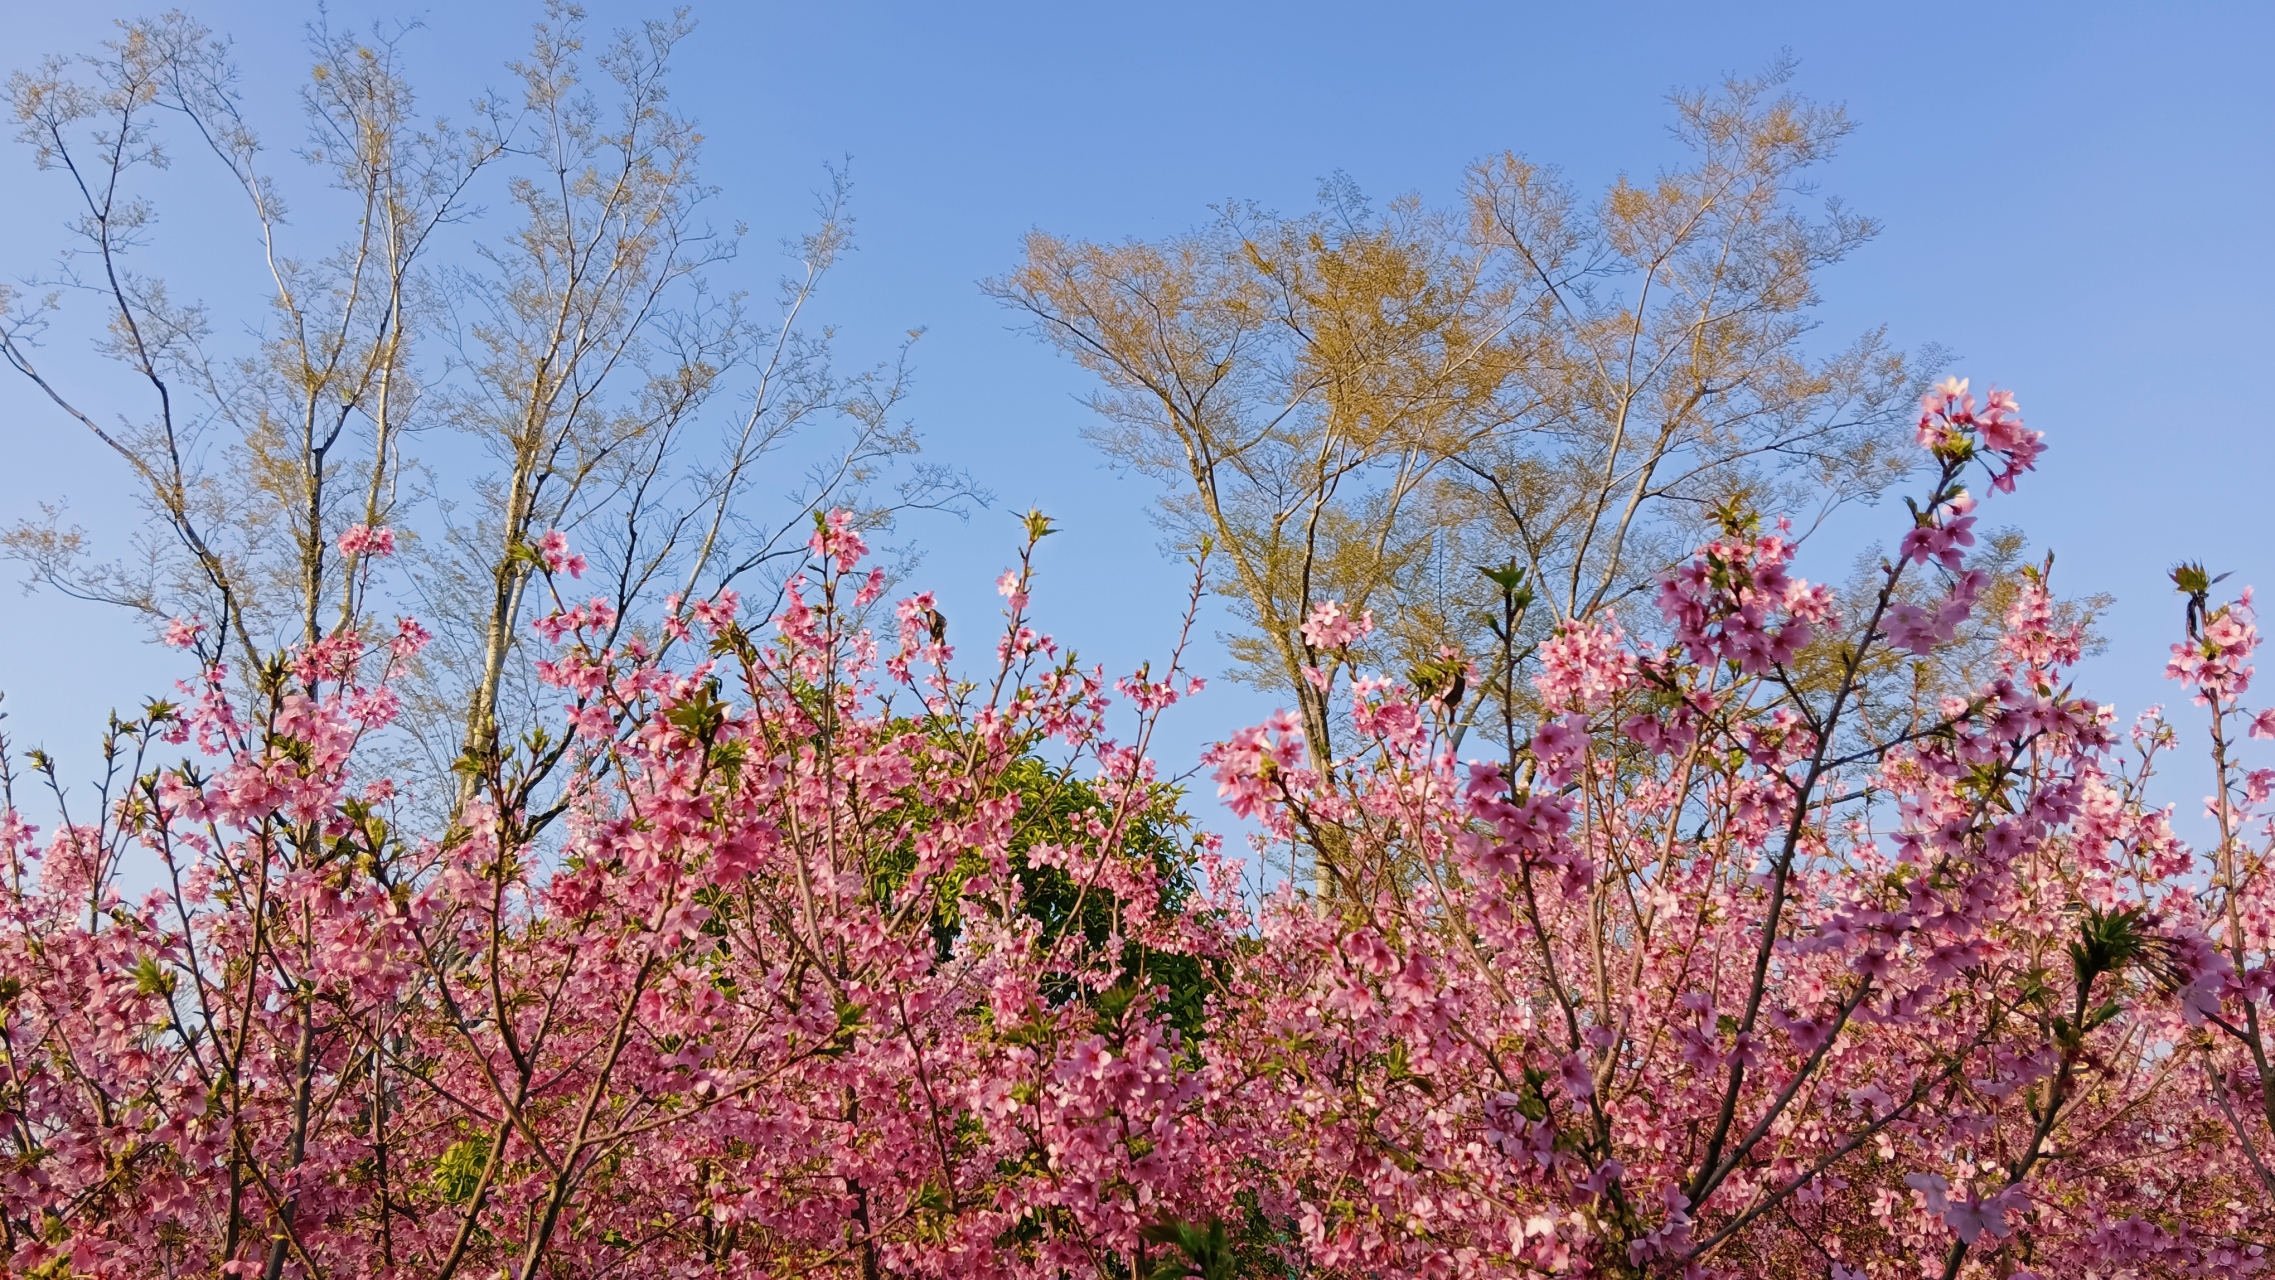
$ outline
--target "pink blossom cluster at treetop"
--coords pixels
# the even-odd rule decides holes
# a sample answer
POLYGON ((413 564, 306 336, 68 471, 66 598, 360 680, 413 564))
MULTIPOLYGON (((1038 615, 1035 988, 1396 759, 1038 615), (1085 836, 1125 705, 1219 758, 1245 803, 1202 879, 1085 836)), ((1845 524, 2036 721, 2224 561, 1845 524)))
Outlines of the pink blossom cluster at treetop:
MULTIPOLYGON (((1200 688, 1183 653, 1114 681, 1037 630, 1028 605, 1041 517, 1000 587, 1006 620, 981 668, 957 668, 929 594, 892 604, 850 517, 824 518, 767 634, 746 630, 734 598, 678 600, 646 630, 571 592, 586 563, 555 533, 528 549, 549 602, 533 624, 551 704, 542 730, 459 761, 466 796, 431 830, 376 762, 400 703, 390 684, 429 638, 410 618, 320 640, 269 673, 211 668, 112 733, 113 784, 46 832, 12 809, 0 822, 0 1222, 8 1274, 45 1277, 1097 1276, 2074 1278, 2266 1276, 2275 1221, 2274 769, 2252 767, 2248 739, 2275 736, 2275 711, 2247 705, 2257 634, 2248 593, 2222 603, 2192 565, 2169 675, 2208 711, 2213 848, 2182 843, 2151 787, 2181 740, 2154 712, 2127 727, 2069 684, 2087 637, 2035 571, 1985 620, 1969 473, 2006 492, 2042 450, 2009 393, 1930 395, 1918 426, 1929 482, 1893 557, 1852 597, 1796 576, 1788 531, 1735 517, 1659 583, 1652 619, 1564 618, 1524 662, 1539 715, 1473 760, 1456 751, 1454 696, 1366 673, 1371 617, 1318 601, 1303 636, 1349 659, 1318 674, 1362 744, 1322 776, 1286 714, 1212 747, 1203 774, 1272 849, 1323 867, 1317 892, 1271 886, 1187 820, 1151 756, 1166 715, 1200 688), (1996 648, 1965 692, 1901 695, 1911 661, 1949 651, 1970 620, 1997 628, 1996 648)), ((379 561, 394 535, 356 526, 340 551, 379 561)))

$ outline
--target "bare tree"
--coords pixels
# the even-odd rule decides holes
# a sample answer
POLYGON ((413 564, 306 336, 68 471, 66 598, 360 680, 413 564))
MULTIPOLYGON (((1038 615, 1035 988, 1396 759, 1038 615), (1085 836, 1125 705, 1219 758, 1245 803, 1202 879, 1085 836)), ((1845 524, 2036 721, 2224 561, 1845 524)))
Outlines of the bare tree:
POLYGON ((1816 506, 1875 495, 1904 469, 1888 443, 1919 381, 1877 330, 1828 355, 1812 354, 1816 274, 1870 238, 1875 226, 1832 203, 1816 218, 1799 211, 1804 170, 1828 157, 1850 125, 1841 111, 1777 93, 1791 69, 1781 62, 1763 76, 1672 99, 1689 160, 1642 185, 1622 177, 1591 207, 1555 174, 1509 153, 1471 167, 1459 208, 1439 213, 1408 197, 1376 216, 1344 178, 1327 183, 1320 213, 1292 219, 1231 205, 1194 233, 1108 245, 1031 233, 1022 265, 989 288, 1101 380, 1093 438, 1114 460, 1165 481, 1171 541, 1221 550, 1221 582, 1254 632, 1228 639, 1241 676, 1294 698, 1315 769, 1331 770, 1336 712, 1327 683, 1352 651, 1322 652, 1300 630, 1309 609, 1332 597, 1383 616, 1369 658, 1407 663, 1462 727, 1497 706, 1509 735, 1526 698, 1520 660, 1546 628, 1617 604, 1680 554, 1718 508, 1816 506), (1482 694, 1457 707, 1467 657, 1488 655, 1482 694))
POLYGON ((1247 678, 1294 693, 1314 764, 1326 768, 1334 735, 1324 681, 1349 655, 1319 648, 1301 630, 1311 604, 1334 597, 1355 610, 1395 605, 1442 512, 1440 472, 1503 422, 1500 396, 1515 354, 1482 260, 1435 215, 1408 199, 1377 218, 1347 182, 1329 183, 1324 212, 1290 220, 1234 205, 1201 230, 1158 243, 1094 244, 1031 233, 1024 266, 987 286, 1106 384, 1092 402, 1104 420, 1091 436, 1116 460, 1170 484, 1165 524, 1178 543, 1214 546, 1225 586, 1255 633, 1230 640, 1247 678))
POLYGON ((231 652, 257 670, 281 643, 312 640, 361 612, 360 579, 330 549, 336 531, 351 521, 382 525, 394 517, 403 440, 420 390, 411 363, 419 271, 438 231, 464 214, 470 185, 503 151, 496 118, 464 131, 418 128, 393 41, 312 33, 313 74, 301 97, 310 132, 304 158, 346 202, 350 230, 310 259, 288 245, 287 208, 246 117, 226 44, 181 14, 126 25, 99 57, 52 59, 9 80, 12 113, 41 170, 62 175, 79 210, 53 289, 35 300, 8 290, 0 351, 51 402, 119 454, 156 526, 131 558, 95 563, 83 530, 62 525, 59 509, 9 528, 0 543, 31 566, 32 582, 128 607, 158 620, 197 614, 216 624, 206 656, 231 652), (202 306, 177 300, 162 277, 135 268, 136 255, 151 248, 158 210, 133 185, 140 172, 169 165, 158 126, 170 116, 220 164, 257 230, 268 317, 248 350, 217 352, 214 321, 202 306), (49 380, 34 355, 68 296, 87 296, 105 315, 98 348, 148 390, 145 408, 105 427, 94 404, 49 380))
POLYGON ((624 628, 653 627, 673 590, 684 601, 787 577, 811 511, 845 504, 880 526, 912 507, 959 509, 978 494, 960 474, 917 461, 918 440, 902 413, 913 332, 891 359, 848 373, 833 365, 834 334, 806 320, 812 299, 850 246, 849 182, 838 168, 766 316, 718 283, 742 236, 705 221, 718 193, 701 176, 699 134, 669 103, 670 55, 693 28, 684 14, 620 34, 588 58, 579 11, 555 3, 514 72, 516 91, 476 99, 468 127, 421 118, 401 59, 408 28, 360 36, 313 28, 300 167, 273 173, 228 44, 180 13, 126 24, 98 56, 51 59, 10 79, 12 113, 41 170, 61 177, 79 210, 60 269, 29 289, 0 291, 0 351, 42 397, 117 452, 150 519, 126 555, 106 558, 58 505, 0 534, 34 585, 124 606, 160 625, 203 619, 200 653, 257 679, 286 647, 373 625, 381 607, 410 607, 438 634, 410 691, 407 752, 444 793, 448 768, 514 734, 530 712, 524 630, 533 541, 552 528, 575 533, 624 628), (257 232, 264 314, 218 320, 143 262, 158 251, 157 209, 142 184, 179 146, 216 164, 257 232), (40 358, 81 297, 101 310, 100 354, 126 367, 147 394, 137 408, 100 384, 65 386, 40 358), (375 598, 366 558, 338 548, 353 525, 393 526, 415 571, 375 598), (283 189, 304 172, 322 177, 305 224, 290 216, 283 189), (500 198, 511 222, 495 223, 481 201, 500 198))
POLYGON ((1792 74, 1782 61, 1763 76, 1675 97, 1676 131, 1691 159, 1643 184, 1620 177, 1591 209, 1555 173, 1509 153, 1472 166, 1465 185, 1471 236, 1526 301, 1533 340, 1513 379, 1527 405, 1507 430, 1453 461, 1494 542, 1511 548, 1557 619, 1587 616, 1635 589, 1686 549, 1716 507, 1730 502, 1803 511, 1880 493, 1907 465, 1890 441, 1910 410, 1919 380, 1877 329, 1822 357, 1811 352, 1817 274, 1872 238, 1877 226, 1830 201, 1817 219, 1795 208, 1805 169, 1828 158, 1852 126, 1841 110, 1771 93, 1792 74))

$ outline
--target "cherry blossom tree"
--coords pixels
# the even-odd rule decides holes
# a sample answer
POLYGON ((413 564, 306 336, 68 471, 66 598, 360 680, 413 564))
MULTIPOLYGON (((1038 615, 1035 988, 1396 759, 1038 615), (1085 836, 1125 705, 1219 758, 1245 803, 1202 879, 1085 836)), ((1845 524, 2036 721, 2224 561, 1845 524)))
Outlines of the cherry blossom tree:
MULTIPOLYGON (((2153 713, 2127 730, 2070 684, 2083 636, 2033 571, 2003 614, 1994 676, 1969 695, 1896 706, 1865 687, 1875 660, 1951 646, 1983 596, 1969 482, 2010 490, 2041 450, 2010 395, 1931 394, 1918 424, 1928 481, 1864 611, 1797 575, 1786 529, 1737 511, 1657 588, 1657 620, 1575 619, 1525 661, 1545 713, 1496 758, 1460 759, 1444 671, 1425 689, 1332 665, 1314 683, 1348 711, 1355 747, 1320 768, 1289 714, 1218 743, 1204 764, 1258 840, 1348 848, 1330 894, 1261 887, 1187 818, 1152 758, 1162 718, 1199 689, 1183 651, 1114 681, 1038 631, 1028 599, 1048 520, 1031 514, 992 652, 958 662, 924 593, 893 606, 852 516, 819 517, 768 635, 746 629, 727 594, 673 599, 653 632, 576 590, 584 563, 564 536, 529 544, 548 708, 538 728, 459 762, 467 803, 438 831, 373 762, 401 707, 391 683, 429 637, 413 618, 339 632, 242 676, 212 666, 110 732, 98 802, 35 830, 10 755, 0 849, 0 1226, 11 1272, 39 1276, 1619 1276, 2027 1277, 2263 1275, 2271 1210, 2269 771, 2244 758, 2275 716, 2245 707, 2255 633, 2248 594, 2223 604, 2193 566, 2171 672, 2210 709, 2216 848, 2190 849, 2152 793, 2179 736, 2153 713)), ((1355 646, 1372 620, 1324 603, 1306 633, 1325 652, 1355 646)), ((383 571, 390 531, 359 526, 348 553, 383 571)))

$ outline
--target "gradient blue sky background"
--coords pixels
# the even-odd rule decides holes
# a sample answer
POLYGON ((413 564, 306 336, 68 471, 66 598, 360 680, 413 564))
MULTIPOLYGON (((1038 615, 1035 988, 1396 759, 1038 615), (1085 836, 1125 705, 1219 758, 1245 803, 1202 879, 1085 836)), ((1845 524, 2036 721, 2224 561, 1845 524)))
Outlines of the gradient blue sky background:
MULTIPOLYGON (((2018 523, 2058 555, 2064 593, 2114 592, 2109 653, 2089 665, 2084 685, 2128 714, 2169 696, 2160 668, 2179 613, 2163 571, 2189 557, 2275 588, 2267 526, 2275 452, 2264 388, 2272 342, 2275 8, 2264 4, 1592 4, 779 5, 713 3, 678 62, 678 103, 704 123, 721 220, 751 224, 741 283, 762 288, 779 267, 767 247, 802 228, 824 162, 853 156, 861 248, 834 279, 826 305, 850 356, 883 354, 904 328, 925 325, 913 408, 934 457, 966 465, 1000 497, 994 512, 909 526, 930 556, 918 575, 959 619, 985 616, 1017 531, 1010 514, 1038 504, 1066 528, 1046 545, 1040 607, 1056 635, 1117 670, 1167 647, 1184 584, 1148 519, 1153 486, 1106 470, 1081 438, 1083 375, 1023 334, 974 285, 1011 265, 1029 226, 1088 237, 1153 236, 1187 226, 1228 196, 1303 210, 1324 176, 1342 169, 1378 200, 1409 191, 1446 200, 1469 159, 1507 147, 1562 166, 1587 188, 1673 160, 1666 92, 1758 68, 1790 48, 1802 94, 1845 103, 1860 126, 1821 186, 1886 224, 1881 238, 1824 279, 1827 342, 1885 322, 1900 346, 1947 345, 1955 372, 2014 388, 2051 450, 2023 492, 1988 504, 1987 524, 2018 523)), ((84 777, 103 711, 167 689, 179 665, 98 607, 0 592, 0 685, 19 746, 47 745, 84 777)), ((59 496, 104 537, 123 538, 120 466, 19 382, 0 382, 0 519, 59 496)), ((335 25, 410 17, 426 24, 408 43, 429 110, 457 110, 523 48, 535 4, 381 5, 334 5, 335 25)), ((167 177, 166 259, 186 263, 184 285, 228 308, 258 249, 208 167, 187 156, 167 177)), ((190 6, 205 23, 232 35, 285 144, 308 5, 234 0, 190 6)), ((62 209, 20 145, 0 157, 0 277, 45 270, 62 209)), ((0 2, 8 69, 103 38, 110 7, 0 2)), ((1219 682, 1160 743, 1165 764, 1188 765, 1200 744, 1271 708, 1272 699, 1219 682)), ((1895 529, 1900 508, 1844 522, 1802 561, 1811 576, 1842 578, 1861 539, 1895 529)), ((661 11, 613 1, 592 5, 592 26, 606 29, 661 11)))

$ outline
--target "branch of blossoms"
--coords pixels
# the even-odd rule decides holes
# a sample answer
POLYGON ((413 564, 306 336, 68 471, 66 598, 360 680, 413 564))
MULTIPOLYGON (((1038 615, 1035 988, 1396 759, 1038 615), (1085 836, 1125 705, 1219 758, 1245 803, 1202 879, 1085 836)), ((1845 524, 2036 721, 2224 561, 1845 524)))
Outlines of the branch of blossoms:
MULTIPOLYGON (((2062 1133, 2125 1152, 2108 1167, 2148 1168, 2178 1152, 2151 1117, 2173 1101, 2154 1062, 2186 1000, 2190 925, 2168 904, 2187 866, 2122 876, 2106 851, 2146 821, 2113 791, 2104 713, 2062 685, 2080 637, 2056 623, 2045 581, 2031 577, 2008 615, 1997 680, 1875 740, 1843 739, 1874 647, 1924 654, 1951 643, 1984 586, 1965 560, 1975 508, 1960 480, 1981 461, 1993 491, 2008 490, 2041 449, 2003 392, 1979 405, 1955 382, 1924 403, 1920 432, 1935 478, 1865 615, 1842 628, 1827 593, 1789 575, 1790 545, 1731 512, 1723 535, 1661 585, 1664 649, 1624 639, 1608 619, 1564 628, 1541 647, 1537 685, 1550 712, 1509 762, 1456 767, 1413 690, 1360 676, 1351 712, 1364 741, 1329 791, 1302 770, 1292 719, 1239 735, 1211 757, 1226 799, 1288 841, 1333 823, 1372 876, 1323 903, 1275 899, 1228 1034, 1208 1042, 1223 1074, 1246 1082, 1260 1197, 1315 1266, 1390 1275, 1533 1269, 1644 1272, 1769 1274, 1821 1253, 1764 1208, 1849 1206, 1842 1274, 1866 1274, 1880 1256, 1932 1269, 1986 1250, 2112 1249, 2106 1224, 2067 1238, 2031 1207, 2112 1180, 2046 1164, 2062 1133), (1897 590, 1912 567, 1948 575, 1941 600, 1916 604, 1897 590), (1794 665, 1803 652, 1826 653, 1831 678, 1811 686, 1794 665), (1893 801, 1899 825, 1876 831, 1872 806, 1893 801), (2040 977, 2067 961, 2074 983, 2040 977)), ((2181 1244, 2133 1242, 2211 1258, 2238 1241, 2228 1222, 2181 1244)))
POLYGON ((2192 957, 2194 971, 2202 975, 2189 1011, 2219 1031, 2225 1040, 2206 1043, 2204 1069, 2210 1092, 2239 1143, 2258 1165, 2257 1149, 2275 1136, 2275 1063, 2271 1063, 2267 1030, 2275 1005, 2275 892, 2269 877, 2270 852, 2275 849, 2275 820, 2267 803, 2275 787, 2275 770, 2246 768, 2237 758, 2236 727, 2252 738, 2275 737, 2275 711, 2252 712, 2242 704, 2255 670, 2250 664, 2259 640, 2250 588, 2233 601, 2214 605, 2210 590, 2218 582, 2199 565, 2183 564, 2173 571, 2174 584, 2185 598, 2182 641, 2173 645, 2167 675, 2193 691, 2193 701, 2209 712, 2208 734, 2215 789, 2205 805, 2219 832, 2206 882, 2191 906, 2211 954, 2192 957), (2229 1094, 2258 1099, 2257 1140, 2230 1105, 2229 1094), (2260 829, 2256 840, 2246 833, 2256 821, 2260 829))

